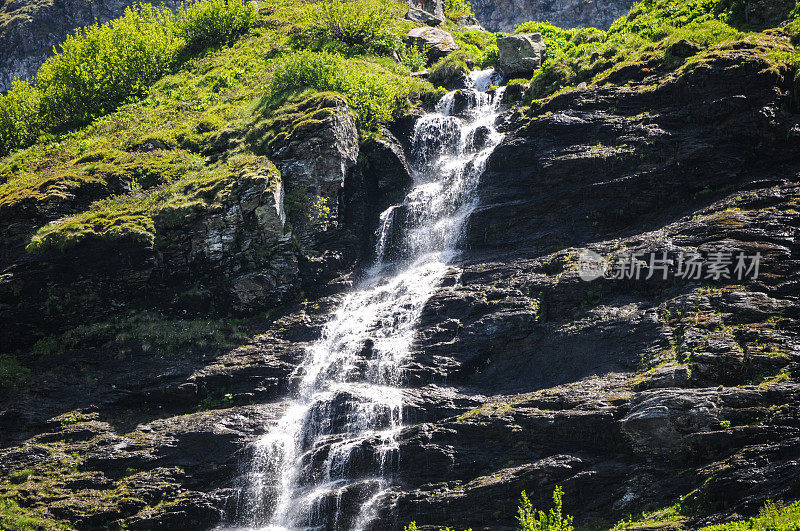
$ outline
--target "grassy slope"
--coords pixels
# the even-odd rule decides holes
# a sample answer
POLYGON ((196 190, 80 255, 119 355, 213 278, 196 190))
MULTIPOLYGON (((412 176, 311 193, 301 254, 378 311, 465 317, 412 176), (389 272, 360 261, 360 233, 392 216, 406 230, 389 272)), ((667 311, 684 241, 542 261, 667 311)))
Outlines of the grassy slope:
POLYGON ((548 46, 548 60, 534 76, 527 94, 528 101, 544 98, 561 91, 571 89, 580 83, 601 84, 615 78, 610 77, 627 66, 644 63, 665 71, 687 68, 702 61, 704 57, 722 50, 736 42, 746 41, 758 48, 775 66, 794 65, 798 62, 798 54, 788 39, 796 33, 795 13, 785 15, 791 23, 784 27, 776 28, 753 27, 742 22, 741 6, 737 3, 731 4, 726 0, 644 0, 632 7, 630 13, 618 19, 606 32, 594 28, 571 30, 564 30, 546 23, 527 23, 517 27, 516 32, 541 31, 548 46))
MULTIPOLYGON (((152 214, 169 202, 191 201, 197 189, 222 185, 228 176, 257 161, 252 149, 245 142, 232 149, 226 145, 218 154, 220 139, 237 135, 262 114, 269 114, 293 87, 283 87, 279 95, 270 86, 276 67, 304 57, 297 55, 300 47, 308 45, 298 38, 310 25, 304 4, 279 0, 262 13, 261 26, 229 48, 220 49, 186 62, 179 71, 156 82, 144 99, 126 106, 80 130, 21 149, 0 160, 0 214, 17 211, 28 205, 45 205, 88 194, 93 199, 114 195, 78 214, 41 229, 27 248, 32 252, 69 246, 87 237, 117 239, 129 236, 145 244, 153 242, 152 214), (147 144, 164 149, 142 150, 147 144), (218 161, 210 163, 206 157, 211 153, 218 161)), ((432 88, 409 77, 410 68, 369 52, 339 60, 345 73, 369 76, 373 86, 404 87, 391 103, 381 101, 381 90, 365 94, 344 90, 359 111, 389 105, 389 113, 415 94, 432 88)), ((379 108, 378 119, 359 120, 364 129, 373 129, 386 118, 387 111, 379 108)), ((398 40, 411 24, 397 23, 393 29, 398 40)))

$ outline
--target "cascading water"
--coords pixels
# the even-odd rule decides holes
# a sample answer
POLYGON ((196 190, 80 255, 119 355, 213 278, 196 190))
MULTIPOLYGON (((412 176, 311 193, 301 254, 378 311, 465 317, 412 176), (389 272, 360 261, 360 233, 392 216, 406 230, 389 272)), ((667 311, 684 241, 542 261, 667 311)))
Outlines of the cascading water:
POLYGON ((402 425, 401 370, 408 356, 416 322, 426 302, 440 282, 456 252, 456 245, 466 218, 475 206, 475 186, 489 155, 503 136, 493 128, 500 94, 488 95, 492 70, 472 72, 470 79, 474 88, 445 95, 436 111, 418 119, 412 140, 414 185, 402 204, 391 207, 381 215, 376 262, 358 287, 345 297, 324 328, 321 338, 309 348, 295 375, 298 382, 295 397, 275 427, 257 442, 251 469, 243 479, 240 518, 245 528, 276 530, 313 529, 363 529, 373 524, 383 497, 391 486, 391 477, 398 467, 397 435, 402 425))

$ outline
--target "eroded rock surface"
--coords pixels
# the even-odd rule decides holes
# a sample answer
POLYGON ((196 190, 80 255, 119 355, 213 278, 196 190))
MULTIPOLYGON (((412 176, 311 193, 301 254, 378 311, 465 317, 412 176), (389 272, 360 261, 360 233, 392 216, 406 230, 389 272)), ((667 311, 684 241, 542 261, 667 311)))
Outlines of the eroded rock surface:
MULTIPOLYGON (((462 253, 422 312, 405 376, 405 428, 399 437, 400 469, 375 529, 399 529, 413 519, 422 528, 513 529, 520 492, 525 489, 536 506, 545 507, 556 484, 565 487, 565 509, 582 525, 610 526, 626 516, 682 502, 686 528, 756 513, 766 499, 800 499, 800 338, 798 299, 800 202, 800 117, 788 94, 795 72, 773 67, 768 57, 784 45, 778 37, 772 45, 736 42, 712 51, 687 67, 671 72, 646 63, 630 65, 614 74, 613 82, 562 93, 529 111, 511 109, 502 118, 506 138, 491 156, 479 184, 479 204, 469 220, 462 253), (588 283, 578 274, 580 250, 586 248, 613 262, 632 253, 760 252, 759 276, 693 280, 653 274, 650 279, 599 278, 588 283)), ((236 504, 236 482, 258 436, 271 428, 288 401, 292 372, 354 277, 347 269, 313 269, 313 257, 299 255, 301 284, 315 287, 302 302, 288 303, 258 321, 258 332, 222 351, 196 351, 178 357, 143 349, 66 351, 56 367, 46 358, 28 360, 36 370, 27 391, 4 403, 0 419, 0 492, 77 527, 211 527, 228 518, 236 504)), ((397 122, 382 139, 360 143, 360 160, 344 171, 340 222, 349 228, 373 223, 377 212, 410 184, 402 148, 410 124, 397 122)), ((230 244, 226 232, 215 231, 223 209, 205 213, 194 222, 196 256, 208 257, 230 244)), ((275 189, 264 187, 253 204, 239 195, 235 202, 257 230, 278 223, 275 189)), ((317 244, 322 253, 350 241, 343 231, 322 232, 317 244)), ((367 456, 380 441, 365 442, 367 456)))

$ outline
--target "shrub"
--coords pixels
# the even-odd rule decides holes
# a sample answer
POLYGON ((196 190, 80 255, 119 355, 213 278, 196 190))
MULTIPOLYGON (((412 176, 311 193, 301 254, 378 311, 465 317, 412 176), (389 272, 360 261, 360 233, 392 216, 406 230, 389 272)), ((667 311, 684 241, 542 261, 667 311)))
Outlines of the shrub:
POLYGON ((47 129, 57 131, 87 123, 97 116, 110 111, 130 96, 142 94, 150 84, 168 71, 173 65, 181 45, 170 10, 145 5, 127 8, 123 16, 108 23, 78 30, 61 45, 60 51, 46 61, 38 72, 36 86, 41 95, 41 116, 47 129))
POLYGON ((412 72, 418 71, 423 69, 427 63, 427 57, 425 53, 416 46, 406 46, 400 47, 397 51, 398 57, 401 63, 405 66, 412 72))
POLYGON ((347 60, 342 56, 325 52, 300 52, 283 58, 276 66, 272 82, 272 95, 275 99, 288 90, 310 88, 322 91, 335 91, 344 95, 357 115, 357 122, 361 128, 374 129, 391 118, 393 111, 403 106, 411 94, 422 90, 422 83, 394 73, 375 64, 356 60, 347 60))
POLYGON ((338 51, 352 55, 366 52, 387 53, 399 46, 400 40, 395 16, 399 15, 397 4, 389 0, 323 0, 310 6, 310 26, 308 33, 317 43, 319 48, 326 49, 328 44, 333 44, 331 51, 338 51))
POLYGON ((193 4, 189 9, 181 8, 178 15, 179 34, 185 42, 187 51, 195 51, 209 46, 230 44, 239 36, 247 32, 254 25, 258 18, 257 12, 254 6, 246 0, 209 0, 193 4))
POLYGON ((15 79, 10 90, 6 96, 0 95, 0 155, 6 153, 17 146, 26 145, 34 142, 41 132, 41 125, 39 121, 39 95, 35 88, 27 81, 15 79))
POLYGON ((467 63, 472 61, 469 56, 463 51, 458 51, 447 56, 441 59, 431 66, 429 73, 429 79, 435 86, 445 86, 461 79, 469 73, 470 69, 467 63))
POLYGON ((517 519, 520 526, 520 531, 573 531, 573 517, 562 514, 562 503, 563 489, 558 485, 553 492, 553 506, 547 514, 543 511, 534 509, 524 490, 521 495, 521 503, 518 509, 518 514, 517 519))
POLYGON ((60 132, 89 123, 95 118, 111 111, 127 100, 143 95, 152 83, 167 73, 178 63, 183 52, 195 51, 204 46, 229 43, 237 36, 245 32, 256 22, 257 14, 254 7, 245 0, 209 0, 196 3, 187 9, 181 8, 177 16, 167 8, 142 4, 127 8, 121 17, 102 25, 96 24, 75 31, 40 68, 34 83, 16 81, 6 96, 0 97, 0 156, 4 156, 13 149, 31 144, 43 132, 60 132))
POLYGON ((469 0, 445 0, 445 10, 447 18, 457 22, 461 16, 473 14, 469 0))

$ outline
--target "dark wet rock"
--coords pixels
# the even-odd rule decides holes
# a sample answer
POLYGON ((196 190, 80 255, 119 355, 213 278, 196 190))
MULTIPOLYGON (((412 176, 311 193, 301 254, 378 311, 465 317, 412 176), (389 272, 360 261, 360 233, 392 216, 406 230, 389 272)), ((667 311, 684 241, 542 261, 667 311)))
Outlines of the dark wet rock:
POLYGON ((347 174, 341 193, 341 201, 343 213, 343 224, 360 237, 362 255, 370 257, 375 245, 375 239, 381 213, 389 207, 400 202, 413 183, 403 147, 391 132, 384 130, 379 138, 369 139, 361 144, 359 159, 355 167, 347 174))
POLYGON ((667 47, 667 53, 680 58, 688 58, 699 52, 702 48, 686 39, 680 39, 667 47))

